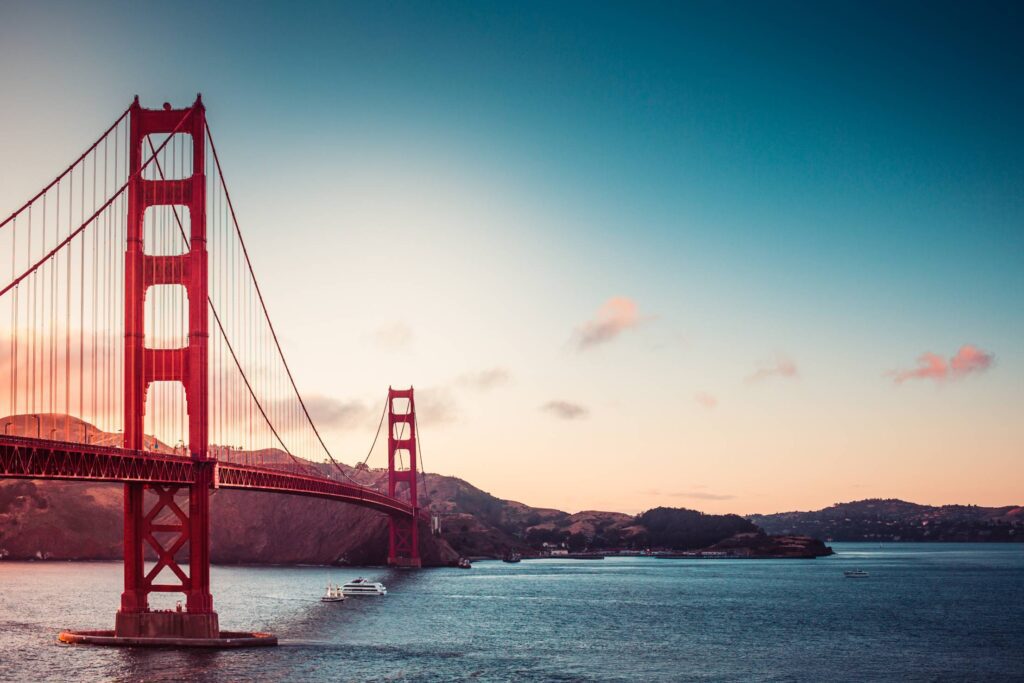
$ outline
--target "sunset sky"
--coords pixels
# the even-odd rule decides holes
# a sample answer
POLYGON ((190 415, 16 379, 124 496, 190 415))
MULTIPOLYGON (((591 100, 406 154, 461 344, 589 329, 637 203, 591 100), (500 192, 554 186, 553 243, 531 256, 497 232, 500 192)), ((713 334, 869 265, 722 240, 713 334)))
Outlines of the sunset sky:
POLYGON ((71 162, 138 94, 145 106, 188 105, 201 91, 248 246, 286 353, 338 456, 351 464, 366 456, 388 385, 416 387, 426 470, 456 475, 498 496, 561 509, 638 511, 660 505, 743 513, 806 509, 867 497, 898 497, 922 503, 1024 504, 1024 51, 1020 3, 830 3, 814 13, 794 3, 469 3, 447 7, 390 3, 263 10, 248 5, 7 2, 0 3, 0 214, 6 216, 71 162))

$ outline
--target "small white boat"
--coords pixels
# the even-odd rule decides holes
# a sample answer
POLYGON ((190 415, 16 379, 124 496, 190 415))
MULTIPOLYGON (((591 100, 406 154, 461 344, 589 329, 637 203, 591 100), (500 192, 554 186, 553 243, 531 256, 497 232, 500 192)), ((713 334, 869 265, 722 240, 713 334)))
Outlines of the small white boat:
POLYGON ((869 576, 869 572, 858 569, 856 570, 848 570, 844 571, 844 577, 849 578, 864 578, 869 576))
POLYGON ((343 585, 341 589, 343 594, 347 596, 358 595, 387 595, 387 588, 382 584, 378 582, 372 582, 367 579, 360 577, 349 582, 343 585))
POLYGON ((325 594, 321 598, 321 602, 340 602, 346 599, 341 587, 330 583, 327 586, 325 594))

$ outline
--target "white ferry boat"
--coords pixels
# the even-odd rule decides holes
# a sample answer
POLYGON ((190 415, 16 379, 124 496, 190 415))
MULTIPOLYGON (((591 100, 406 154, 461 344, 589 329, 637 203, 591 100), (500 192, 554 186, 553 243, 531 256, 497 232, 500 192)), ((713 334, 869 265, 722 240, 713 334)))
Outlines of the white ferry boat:
POLYGON ((346 599, 341 587, 330 583, 327 586, 325 594, 321 598, 321 602, 340 602, 346 599))
POLYGON ((382 584, 378 582, 372 582, 367 579, 360 577, 347 583, 342 586, 342 593, 347 596, 356 595, 387 595, 387 588, 382 584))

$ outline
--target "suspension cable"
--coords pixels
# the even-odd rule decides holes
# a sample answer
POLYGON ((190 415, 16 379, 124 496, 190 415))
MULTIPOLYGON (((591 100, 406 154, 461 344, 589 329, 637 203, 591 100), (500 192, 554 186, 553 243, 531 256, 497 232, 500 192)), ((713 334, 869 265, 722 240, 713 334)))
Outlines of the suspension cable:
POLYGON ((421 434, 418 424, 418 414, 414 413, 414 423, 416 436, 417 462, 418 463, 425 494, 429 497, 430 494, 427 483, 425 467, 423 460, 423 454, 421 434))
POLYGON ((311 463, 306 462, 305 466, 292 454, 284 443, 268 416, 260 401, 256 397, 251 385, 232 346, 228 340, 220 318, 216 311, 212 311, 225 343, 253 400, 253 401, 267 423, 271 431, 285 452, 290 456, 297 466, 301 467, 305 467, 307 472, 312 472, 311 463))
POLYGON ((97 148, 100 143, 123 121, 130 111, 132 107, 128 107, 122 114, 101 136, 66 169, 28 201, 0 223, 0 230, 14 219, 18 215, 32 204, 66 176, 90 153, 97 148))
POLYGON ((34 264, 0 291, 1 297, 34 272, 76 237, 112 204, 125 190, 135 177, 141 174, 155 158, 155 154, 162 150, 179 130, 185 121, 192 114, 190 109, 182 117, 169 135, 160 145, 154 154, 134 172, 130 175, 123 185, 98 209, 83 223, 34 264))
POLYGON ((385 414, 387 413, 388 401, 386 398, 381 414, 376 433, 370 448, 366 456, 361 464, 366 465, 374 449, 380 434, 385 414))
MULTIPOLYGON (((229 351, 239 371, 252 399, 260 411, 272 432, 282 448, 298 467, 306 467, 306 472, 310 471, 309 462, 300 463, 298 458, 286 446, 268 416, 256 395, 227 336, 219 315, 209 294, 207 297, 209 306, 225 344, 229 351)), ((175 206, 171 205, 173 214, 186 248, 190 248, 190 241, 184 230, 182 221, 175 206)), ((156 166, 162 180, 166 178, 159 160, 156 160, 156 166)), ((152 141, 148 139, 151 150, 153 149, 152 141)), ((153 150, 154 158, 157 152, 153 150)))
POLYGON ((225 179, 209 125, 207 123, 206 132, 213 154, 214 160, 238 239, 262 310, 270 331, 276 348, 291 385, 308 423, 320 444, 330 460, 342 471, 324 441, 311 417, 295 381, 282 349, 275 329, 272 323, 249 257, 225 179))

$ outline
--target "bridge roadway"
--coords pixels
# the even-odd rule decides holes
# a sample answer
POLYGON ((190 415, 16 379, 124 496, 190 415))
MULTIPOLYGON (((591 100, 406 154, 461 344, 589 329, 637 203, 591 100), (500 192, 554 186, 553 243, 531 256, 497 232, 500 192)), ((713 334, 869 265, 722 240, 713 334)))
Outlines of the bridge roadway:
MULTIPOLYGON (((190 485, 195 482, 197 470, 205 464, 185 457, 80 443, 0 435, 0 478, 41 479, 190 485)), ((261 491, 323 498, 363 506, 394 516, 412 518, 415 512, 409 503, 360 485, 269 468, 214 461, 209 461, 214 468, 213 488, 261 491)))

